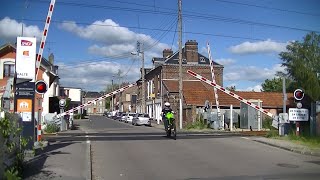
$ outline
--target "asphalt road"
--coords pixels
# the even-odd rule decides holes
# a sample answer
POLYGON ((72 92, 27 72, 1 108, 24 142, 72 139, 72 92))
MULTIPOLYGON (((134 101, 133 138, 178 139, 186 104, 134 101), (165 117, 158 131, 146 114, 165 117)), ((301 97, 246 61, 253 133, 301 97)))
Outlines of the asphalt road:
POLYGON ((250 179, 319 179, 320 175, 320 158, 298 154, 255 142, 245 137, 221 134, 200 134, 190 133, 178 134, 177 140, 170 139, 166 138, 163 130, 151 127, 137 126, 137 127, 103 117, 95 116, 90 116, 90 122, 81 122, 81 127, 87 132, 92 148, 92 161, 93 179, 100 180, 122 180, 126 179, 135 180, 188 180, 231 179, 250 179))

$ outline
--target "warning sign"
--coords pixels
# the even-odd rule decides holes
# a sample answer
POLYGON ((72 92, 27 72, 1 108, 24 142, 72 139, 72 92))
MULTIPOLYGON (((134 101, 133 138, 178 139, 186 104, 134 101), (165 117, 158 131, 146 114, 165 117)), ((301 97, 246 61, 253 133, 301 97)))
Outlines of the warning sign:
POLYGON ((17 112, 32 112, 32 100, 30 99, 17 99, 17 112))

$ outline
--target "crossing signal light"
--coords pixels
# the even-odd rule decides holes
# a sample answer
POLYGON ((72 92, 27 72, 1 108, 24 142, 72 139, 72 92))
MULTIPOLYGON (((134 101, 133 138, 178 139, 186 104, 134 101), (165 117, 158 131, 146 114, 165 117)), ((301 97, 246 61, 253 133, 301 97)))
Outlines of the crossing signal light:
POLYGON ((296 89, 294 92, 294 99, 298 101, 301 101, 304 97, 304 91, 300 89, 296 89))
POLYGON ((39 94, 43 94, 47 92, 48 87, 47 83, 41 80, 39 82, 38 80, 35 84, 35 91, 39 94))

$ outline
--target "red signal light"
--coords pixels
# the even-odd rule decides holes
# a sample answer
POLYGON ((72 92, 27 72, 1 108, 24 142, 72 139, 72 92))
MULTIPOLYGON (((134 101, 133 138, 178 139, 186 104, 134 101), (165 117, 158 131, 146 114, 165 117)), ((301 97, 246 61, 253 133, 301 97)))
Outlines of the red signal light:
POLYGON ((35 84, 35 90, 38 94, 42 94, 46 93, 48 88, 47 83, 41 80, 39 82, 38 80, 35 84))
POLYGON ((304 94, 303 90, 299 89, 296 89, 294 92, 294 96, 295 100, 300 101, 304 98, 304 94))

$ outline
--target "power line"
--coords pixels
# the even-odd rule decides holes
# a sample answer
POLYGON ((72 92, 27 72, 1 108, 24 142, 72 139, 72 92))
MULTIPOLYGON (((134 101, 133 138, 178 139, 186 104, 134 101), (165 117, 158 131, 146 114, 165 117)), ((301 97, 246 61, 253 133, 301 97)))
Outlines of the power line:
POLYGON ((320 16, 320 14, 307 12, 298 11, 294 10, 290 10, 286 9, 276 8, 265 6, 253 4, 239 2, 224 0, 214 0, 216 1, 224 3, 232 4, 236 4, 238 5, 254 7, 264 9, 266 9, 280 11, 299 14, 305 15, 316 16, 320 16))
MULTIPOLYGON (((192 14, 184 14, 185 17, 194 18, 204 19, 209 20, 213 20, 231 23, 246 24, 250 25, 267 26, 278 28, 286 29, 309 32, 314 30, 286 26, 271 24, 264 23, 246 20, 240 19, 221 16, 216 15, 212 14, 207 14, 196 12, 190 11, 186 11, 184 12, 189 12, 192 14)), ((142 13, 167 15, 176 16, 176 14, 175 10, 167 11, 156 11, 144 9, 132 8, 119 7, 102 5, 92 4, 75 3, 71 2, 57 2, 57 3, 62 5, 73 6, 91 8, 95 8, 113 10, 118 10, 134 12, 142 13)), ((45 1, 32 1, 34 2, 38 2, 42 3, 44 2, 48 3, 45 1)), ((320 31, 316 31, 314 32, 320 33, 320 31)), ((167 9, 165 10, 169 10, 171 9, 167 9)))
MULTIPOLYGON (((220 34, 206 33, 200 32, 196 32, 186 31, 188 32, 183 32, 188 34, 203 35, 210 36, 223 37, 227 38, 242 39, 253 40, 257 40, 261 41, 266 39, 253 38, 241 36, 226 35, 220 34)), ((122 27, 134 29, 155 30, 158 31, 167 31, 167 30, 155 28, 140 27, 130 26, 118 26, 110 25, 94 24, 82 22, 77 22, 77 24, 84 25, 93 25, 98 26, 115 27, 122 27)), ((53 19, 51 23, 73 23, 71 22, 59 21, 55 21, 53 19)), ((41 22, 44 20, 37 20, 27 19, 23 19, 26 21, 34 21, 41 22)), ((168 31, 170 32, 174 32, 176 31, 170 30, 168 31)))

